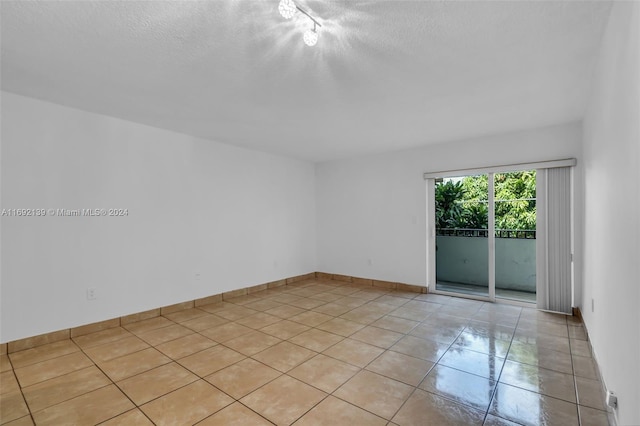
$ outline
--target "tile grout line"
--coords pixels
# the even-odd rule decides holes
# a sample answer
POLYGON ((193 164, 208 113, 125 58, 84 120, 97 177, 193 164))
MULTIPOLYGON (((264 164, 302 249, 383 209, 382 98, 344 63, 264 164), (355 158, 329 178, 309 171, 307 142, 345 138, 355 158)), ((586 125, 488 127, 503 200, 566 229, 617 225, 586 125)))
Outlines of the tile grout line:
MULTIPOLYGON (((79 348, 94 364, 94 366, 112 383, 109 385, 107 385, 98 389, 113 385, 133 404, 134 408, 139 410, 151 423, 155 425, 155 423, 148 418, 148 417, 129 396, 97 363, 87 354, 85 353, 83 348, 81 347, 74 340, 74 342, 79 348)), ((115 418, 132 410, 128 410, 123 412, 116 414, 110 418, 103 421, 98 424, 100 424, 115 418)), ((95 346, 100 346, 99 344, 95 346)))
POLYGON ((509 347, 505 356, 503 366, 500 373, 496 379, 494 388, 491 395, 483 423, 486 422, 486 418, 487 418, 491 409, 492 404, 497 393, 498 387, 501 382, 500 381, 506 363, 508 359, 515 336, 520 322, 522 317, 522 308, 518 315, 518 319, 515 326, 514 330, 509 341, 509 347))
MULTIPOLYGON (((29 411, 31 417, 34 424, 37 424, 33 415, 38 412, 72 400, 95 391, 114 385, 117 386, 113 381, 84 351, 70 336, 69 340, 79 349, 73 352, 80 352, 90 360, 93 364, 110 382, 104 385, 91 390, 80 395, 75 396, 58 402, 52 405, 43 408, 34 412, 25 398, 25 402, 29 411)), ((72 371, 59 376, 54 377, 35 383, 31 386, 43 383, 49 380, 52 380, 72 374, 75 372, 80 371, 91 368, 91 365, 83 369, 72 371)), ((25 388, 21 388, 21 390, 25 388)), ((123 413, 119 413, 119 415, 123 413)))
MULTIPOLYGON (((437 362, 434 362, 430 369, 429 369, 425 375, 421 380, 420 384, 418 386, 414 386, 414 388, 407 398, 403 402, 394 413, 389 420, 390 423, 393 419, 402 409, 416 392, 419 388, 419 386, 427 375, 438 365, 440 360, 444 355, 451 347, 455 341, 459 336, 463 332, 460 332, 454 341, 448 346, 446 351, 439 358, 437 362)), ((431 393, 431 392, 421 389, 426 392, 431 393)))
MULTIPOLYGON (((322 355, 333 359, 340 362, 345 362, 345 361, 329 356, 331 355, 324 354, 324 352, 343 341, 353 334, 357 333, 357 331, 353 333, 348 336, 344 336, 336 334, 326 330, 318 329, 317 326, 326 323, 332 320, 328 320, 321 323, 316 324, 315 326, 309 326, 311 330, 316 330, 332 334, 342 338, 341 341, 331 345, 326 348, 321 352, 317 352, 312 350, 315 354, 311 359, 317 357, 318 355, 322 355)), ((351 402, 345 401, 338 397, 333 394, 340 388, 340 387, 346 383, 349 379, 347 379, 343 384, 339 386, 332 392, 328 393, 321 389, 311 384, 305 382, 300 382, 304 384, 312 387, 326 394, 324 398, 310 408, 295 420, 294 419, 294 424, 296 420, 297 421, 330 396, 332 396, 341 400, 348 404, 353 405, 351 402)), ((253 390, 249 393, 243 397, 243 398, 257 391, 265 386, 270 383, 285 375, 293 380, 300 381, 300 380, 296 378, 289 375, 288 373, 294 369, 298 366, 309 360, 306 360, 301 363, 288 370, 287 372, 281 372, 280 371, 281 375, 268 382, 253 390)), ((352 377, 365 370, 366 366, 362 367, 347 363, 348 364, 360 369, 357 374, 356 372, 352 377)), ((363 304, 357 307, 355 307, 344 313, 350 312, 355 309, 361 306, 365 306, 368 303, 372 301, 377 300, 377 299, 368 300, 363 304)), ((368 412, 380 418, 383 418, 376 414, 369 411, 361 407, 356 407, 368 412)), ((266 364, 265 364, 258 360, 255 360, 252 356, 247 357, 259 362, 264 365, 270 368, 274 368, 266 364)), ((310 350, 310 349, 303 346, 298 345, 293 342, 289 342, 300 347, 310 350)), ((368 365, 380 356, 386 352, 386 350, 373 360, 366 365, 368 365)), ((269 349, 270 348, 265 348, 264 350, 259 352, 254 355, 258 354, 269 349)), ((371 325, 371 323, 367 323, 363 328, 371 325)), ((282 341, 287 341, 296 336, 292 336, 288 339, 282 341)), ((310 330, 307 330, 296 335, 297 336, 310 330)), ((307 312, 311 311, 315 308, 310 308, 312 309, 307 309, 307 312)), ((340 316, 334 316, 334 318, 340 318, 340 316)), ((303 325, 308 326, 307 324, 299 323, 303 325)), ((366 343, 365 341, 361 343, 366 343)), ((320 305, 318 306, 324 306, 320 305)), ((240 402, 240 400, 237 401, 240 402)))
POLYGON ((573 377, 574 391, 576 402, 576 412, 578 420, 578 424, 581 426, 583 424, 579 402, 579 399, 577 383, 577 379, 574 362, 573 347, 571 344, 571 337, 569 331, 569 326, 567 322, 567 334, 569 342, 569 353, 571 361, 573 377))
MULTIPOLYGON (((310 358, 291 368, 288 371, 284 372, 277 370, 280 374, 279 376, 263 384, 242 397, 243 398, 259 390, 265 386, 283 376, 286 376, 294 380, 299 381, 301 380, 297 379, 298 378, 293 377, 288 374, 291 370, 295 369, 297 366, 301 365, 307 361, 316 357, 319 355, 323 355, 331 358, 341 362, 345 362, 334 357, 329 356, 322 353, 327 350, 336 345, 342 341, 348 338, 347 336, 342 336, 335 333, 332 333, 329 331, 318 329, 317 326, 332 320, 328 320, 321 323, 319 323, 314 326, 309 326, 303 323, 298 323, 310 327, 310 329, 297 334, 286 339, 281 339, 280 343, 286 341, 297 346, 305 349, 310 350, 316 354, 310 358), (293 342, 289 342, 290 339, 297 336, 310 330, 315 330, 313 329, 336 335, 342 338, 342 340, 324 349, 323 352, 318 352, 297 344, 293 342)), ((301 381, 301 383, 306 384, 304 385, 310 386, 324 393, 326 395, 322 399, 303 413, 292 422, 293 424, 325 400, 330 396, 333 396, 333 393, 338 390, 342 386, 340 386, 330 393, 328 393, 323 390, 316 387, 315 386, 301 381)), ((273 369, 273 367, 263 363, 259 360, 254 359, 253 356, 265 351, 276 345, 273 345, 268 347, 257 353, 247 357, 231 365, 237 364, 245 359, 251 359, 258 362, 267 367, 273 369)), ((235 401, 246 407, 239 399, 235 401)), ((364 367, 354 366, 360 368, 360 372, 364 370, 364 367)), ((332 302, 328 302, 322 305, 319 305, 316 307, 323 306, 326 304, 332 302)), ((307 312, 311 311, 315 308, 307 309, 307 312)), ((368 301, 364 304, 360 306, 363 306, 370 302, 368 301)), ((262 329, 254 329, 254 331, 258 331, 262 329)), ((221 391, 223 391, 214 385, 212 385, 221 391)), ((357 308, 356 307, 346 312, 348 312, 357 308)), ((340 317, 334 316, 334 319, 340 317)), ((344 402, 349 403, 351 406, 352 404, 346 401, 344 402)), ((287 320, 291 320, 290 316, 287 320)), ((226 347, 229 349, 233 350, 232 348, 226 347)), ((215 372, 211 373, 215 375, 215 372)), ((212 413, 213 416, 216 413, 212 413)), ((222 343, 218 343, 220 344, 225 345, 222 343)), ((261 328, 269 327, 267 326, 261 328)), ((357 408, 364 409, 359 407, 357 408)), ((228 366, 224 368, 228 368, 228 366)), ((221 371, 222 370, 216 370, 221 371)), ((252 409, 248 407, 247 408, 252 409)))

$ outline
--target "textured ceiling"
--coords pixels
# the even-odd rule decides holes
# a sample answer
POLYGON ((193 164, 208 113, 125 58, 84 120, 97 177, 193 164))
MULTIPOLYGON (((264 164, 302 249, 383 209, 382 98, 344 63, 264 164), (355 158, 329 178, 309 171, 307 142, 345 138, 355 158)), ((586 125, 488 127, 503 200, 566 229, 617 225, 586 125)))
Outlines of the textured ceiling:
POLYGON ((589 92, 591 72, 611 4, 607 2, 450 1, 298 0, 298 4, 314 13, 322 24, 319 42, 313 49, 303 44, 304 20, 285 21, 277 12, 278 0, 160 1, 1 1, 2 85, 3 90, 222 142, 314 161, 334 159, 413 147, 438 142, 581 119, 589 92))

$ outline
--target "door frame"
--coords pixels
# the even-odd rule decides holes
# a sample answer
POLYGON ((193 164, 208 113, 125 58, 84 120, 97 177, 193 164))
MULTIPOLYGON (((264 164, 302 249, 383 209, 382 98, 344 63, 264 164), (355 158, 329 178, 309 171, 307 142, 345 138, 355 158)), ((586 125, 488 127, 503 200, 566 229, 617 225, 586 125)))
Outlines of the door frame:
MULTIPOLYGON (((432 293, 484 301, 495 302, 495 232, 490 231, 495 228, 494 190, 489 190, 488 198, 489 208, 489 293, 487 297, 437 290, 436 285, 436 252, 435 199, 435 179, 440 178, 456 177, 486 174, 490 177, 489 189, 493 189, 493 177, 495 173, 502 173, 538 169, 543 169, 559 167, 571 167, 576 165, 576 158, 554 160, 538 162, 501 165, 475 168, 471 168, 424 173, 423 177, 426 183, 426 222, 427 226, 426 245, 427 252, 426 267, 426 274, 427 292, 432 293)), ((530 305, 530 303, 514 301, 507 299, 500 299, 500 302, 518 305, 530 305)))

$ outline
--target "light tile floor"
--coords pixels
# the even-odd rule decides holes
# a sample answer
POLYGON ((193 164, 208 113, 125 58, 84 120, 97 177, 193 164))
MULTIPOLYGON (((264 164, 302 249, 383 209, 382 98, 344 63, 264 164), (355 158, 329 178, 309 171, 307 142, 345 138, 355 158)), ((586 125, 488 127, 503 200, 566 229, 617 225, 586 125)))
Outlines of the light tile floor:
POLYGON ((191 425, 266 425, 270 424, 343 425, 607 425, 602 387, 582 323, 573 318, 508 305, 487 303, 437 295, 411 293, 318 280, 313 280, 191 309, 7 355, 1 355, 0 423, 14 425, 93 425, 191 425))

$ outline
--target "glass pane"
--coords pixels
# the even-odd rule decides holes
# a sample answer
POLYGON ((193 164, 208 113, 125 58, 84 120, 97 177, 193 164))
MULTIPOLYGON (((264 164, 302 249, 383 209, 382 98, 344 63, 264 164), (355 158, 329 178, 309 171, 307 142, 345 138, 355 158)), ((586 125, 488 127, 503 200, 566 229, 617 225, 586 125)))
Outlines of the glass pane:
POLYGON ((488 182, 487 175, 478 175, 443 179, 436 182, 435 192, 436 218, 436 290, 488 297, 488 182))
POLYGON ((506 173, 498 173, 494 175, 495 213, 495 277, 496 297, 535 303, 536 297, 536 170, 527 171, 506 173))

